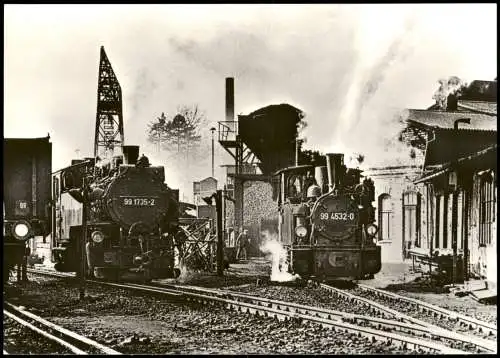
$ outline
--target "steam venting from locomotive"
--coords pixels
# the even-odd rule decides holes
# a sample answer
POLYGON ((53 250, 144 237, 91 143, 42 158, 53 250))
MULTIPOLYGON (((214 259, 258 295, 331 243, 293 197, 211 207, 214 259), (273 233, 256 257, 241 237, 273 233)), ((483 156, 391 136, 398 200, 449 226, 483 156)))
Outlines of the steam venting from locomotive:
POLYGON ((182 264, 179 264, 180 273, 179 277, 177 277, 176 281, 180 283, 185 283, 187 282, 194 277, 195 272, 189 269, 186 265, 182 264))
POLYGON ((271 258, 271 273, 270 280, 276 282, 286 282, 293 281, 299 278, 299 275, 293 275, 287 271, 288 266, 287 253, 286 251, 276 236, 272 234, 267 231, 265 231, 260 234, 264 237, 263 243, 260 247, 261 252, 262 252, 271 258))

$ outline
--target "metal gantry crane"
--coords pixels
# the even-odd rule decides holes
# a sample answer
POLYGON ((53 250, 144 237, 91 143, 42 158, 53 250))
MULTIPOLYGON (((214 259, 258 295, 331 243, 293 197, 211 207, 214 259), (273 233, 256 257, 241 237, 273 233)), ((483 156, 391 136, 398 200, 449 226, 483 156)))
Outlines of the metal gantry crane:
POLYGON ((116 151, 117 148, 121 149, 124 143, 124 133, 122 103, 122 94, 120 85, 106 54, 103 46, 100 47, 100 56, 97 99, 97 105, 95 135, 94 152, 94 157, 102 159, 107 158, 111 159, 115 155, 121 154, 116 151))

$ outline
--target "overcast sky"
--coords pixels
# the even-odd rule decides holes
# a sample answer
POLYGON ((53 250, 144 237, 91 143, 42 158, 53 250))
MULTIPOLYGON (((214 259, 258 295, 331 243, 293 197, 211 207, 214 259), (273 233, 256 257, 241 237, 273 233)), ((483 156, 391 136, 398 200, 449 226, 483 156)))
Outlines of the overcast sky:
MULTIPOLYGON (((173 113, 179 104, 199 104, 212 124, 224 119, 224 77, 235 77, 235 112, 246 114, 263 106, 276 103, 288 103, 304 110, 309 125, 304 135, 307 139, 306 146, 326 151, 350 151, 375 153, 382 139, 394 134, 398 128, 392 118, 395 110, 406 108, 425 108, 433 103, 432 97, 440 79, 454 75, 468 81, 476 79, 493 80, 497 72, 496 4, 406 5, 301 5, 6 5, 4 9, 4 137, 40 137, 50 133, 53 144, 53 170, 66 166, 79 150, 80 156, 93 155, 99 51, 103 45, 122 87, 126 144, 146 145, 146 124, 162 112, 173 113)), ((209 154, 206 161, 193 171, 193 177, 186 179, 167 171, 167 184, 189 190, 193 182, 211 175, 209 154)), ((230 157, 216 144, 216 166, 230 163, 230 157)), ((223 179, 222 170, 217 168, 216 177, 223 179)), ((209 125, 202 134, 210 138, 209 125)))

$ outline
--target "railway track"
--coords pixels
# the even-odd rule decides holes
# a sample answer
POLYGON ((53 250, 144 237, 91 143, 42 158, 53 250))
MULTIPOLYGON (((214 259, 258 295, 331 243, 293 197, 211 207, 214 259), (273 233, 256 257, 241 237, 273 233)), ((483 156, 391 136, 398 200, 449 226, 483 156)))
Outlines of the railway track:
MULTIPOLYGON (((427 328, 410 323, 373 317, 351 314, 343 312, 279 301, 225 290, 209 289, 195 286, 163 285, 120 284, 100 281, 91 281, 89 282, 105 285, 136 290, 144 292, 151 292, 169 295, 180 299, 212 305, 218 304, 243 313, 248 313, 275 318, 281 320, 296 320, 318 324, 331 329, 349 332, 366 337, 373 341, 379 340, 408 349, 413 349, 420 352, 454 354, 464 354, 477 351, 477 347, 469 342, 469 336, 464 340, 450 332, 441 331, 437 332, 429 332, 427 328)), ((66 277, 70 275, 52 272, 35 272, 37 273, 66 277)), ((490 347, 479 346, 481 352, 491 352, 490 347)))
MULTIPOLYGON (((440 334, 448 336, 452 340, 471 344, 478 348, 490 352, 497 352, 497 346, 496 341, 489 340, 466 334, 459 333, 405 314, 397 310, 381 304, 371 299, 350 293, 345 290, 334 287, 324 284, 319 284, 322 288, 331 292, 339 297, 354 303, 369 306, 372 310, 385 316, 392 315, 397 321, 409 323, 422 328, 431 334, 440 334)), ((437 319, 442 319, 445 317, 448 319, 455 319, 454 317, 457 313, 434 306, 434 309, 439 309, 440 314, 437 319)), ((385 297, 390 297, 390 295, 384 296, 385 292, 381 290, 375 289, 363 285, 362 289, 366 292, 368 292, 385 297)), ((479 321, 467 316, 461 315, 468 319, 474 320, 478 324, 491 327, 493 332, 496 334, 496 327, 484 322, 479 321)), ((427 306, 427 303, 412 299, 414 305, 423 308, 427 306)), ((396 295, 391 299, 405 301, 406 297, 396 295)))
POLYGON ((399 295, 394 293, 371 287, 366 285, 358 284, 357 286, 364 291, 371 293, 390 302, 402 302, 406 303, 414 310, 430 315, 439 320, 447 320, 454 323, 457 323, 461 326, 469 330, 474 330, 479 333, 491 336, 497 336, 497 326, 460 313, 456 312, 412 298, 399 295))
POLYGON ((216 290, 208 289, 192 286, 187 286, 169 285, 168 287, 181 290, 189 290, 189 291, 229 298, 238 302, 247 302, 260 307, 267 307, 286 312, 292 317, 296 314, 303 315, 352 324, 376 330, 404 335, 430 341, 433 345, 437 342, 443 342, 447 346, 453 349, 459 349, 463 351, 476 352, 496 352, 496 343, 490 341, 477 339, 473 337, 458 334, 454 332, 442 329, 430 329, 429 325, 423 323, 416 320, 412 322, 408 322, 396 311, 387 310, 383 316, 387 317, 392 315, 391 319, 354 314, 322 308, 275 300, 242 293, 225 290, 216 290))
MULTIPOLYGON (((17 323, 42 336, 48 340, 61 346, 75 354, 83 355, 92 354, 121 354, 119 352, 78 334, 68 330, 44 319, 29 312, 8 302, 4 302, 4 316, 16 321, 17 323)), ((9 353, 4 350, 4 355, 9 353)))

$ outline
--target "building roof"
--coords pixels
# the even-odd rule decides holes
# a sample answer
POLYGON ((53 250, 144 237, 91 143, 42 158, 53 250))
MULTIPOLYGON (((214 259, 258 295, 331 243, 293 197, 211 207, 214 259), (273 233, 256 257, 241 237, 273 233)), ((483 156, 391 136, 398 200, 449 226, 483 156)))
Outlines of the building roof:
POLYGON ((453 129, 455 120, 463 118, 470 118, 471 122, 470 124, 460 124, 458 129, 490 131, 497 131, 497 119, 496 115, 490 115, 481 113, 457 111, 429 110, 409 109, 408 117, 407 120, 409 124, 414 123, 424 125, 428 127, 447 129, 453 129))
MULTIPOLYGON (((467 156, 462 157, 457 160, 456 165, 460 166, 474 161, 477 162, 479 158, 490 156, 491 157, 496 157, 492 159, 496 159, 497 153, 497 149, 498 145, 494 144, 482 150, 467 156)), ((415 184, 422 183, 446 173, 453 169, 452 161, 444 164, 437 169, 429 173, 427 173, 422 177, 413 182, 415 184)), ((496 160, 493 161, 496 163, 496 160)))
POLYGON ((195 181, 192 183, 196 184, 203 183, 208 181, 217 182, 217 179, 216 179, 212 177, 208 177, 199 181, 195 181))
POLYGON ((462 100, 458 100, 458 108, 463 110, 475 112, 492 115, 497 115, 497 102, 480 101, 462 100))
POLYGON ((497 142, 497 131, 459 130, 441 129, 436 129, 434 139, 427 142, 427 146, 425 152, 424 167, 428 168, 429 166, 442 164, 481 151, 497 142))

